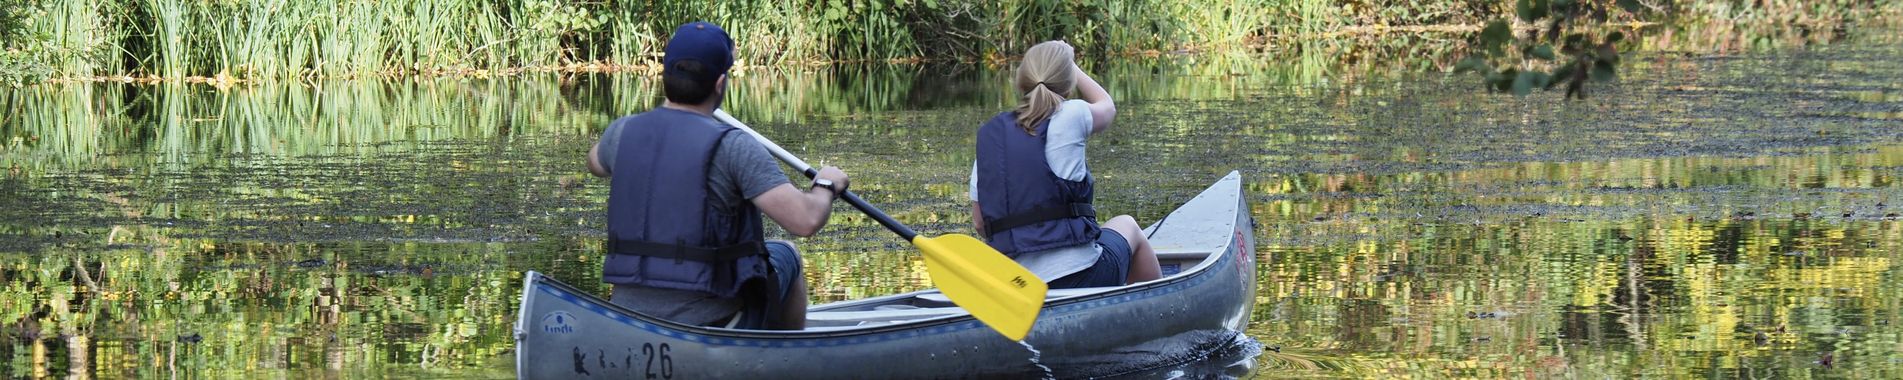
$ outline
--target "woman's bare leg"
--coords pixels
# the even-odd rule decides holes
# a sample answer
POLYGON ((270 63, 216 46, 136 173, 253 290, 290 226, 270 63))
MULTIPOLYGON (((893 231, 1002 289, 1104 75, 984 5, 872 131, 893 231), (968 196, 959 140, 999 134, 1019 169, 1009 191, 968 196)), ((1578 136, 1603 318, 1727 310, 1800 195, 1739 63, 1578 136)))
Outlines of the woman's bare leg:
POLYGON ((1134 218, 1128 215, 1120 215, 1104 223, 1101 227, 1116 231, 1126 239, 1131 247, 1132 251, 1126 284, 1154 280, 1161 277, 1160 265, 1153 249, 1134 218))

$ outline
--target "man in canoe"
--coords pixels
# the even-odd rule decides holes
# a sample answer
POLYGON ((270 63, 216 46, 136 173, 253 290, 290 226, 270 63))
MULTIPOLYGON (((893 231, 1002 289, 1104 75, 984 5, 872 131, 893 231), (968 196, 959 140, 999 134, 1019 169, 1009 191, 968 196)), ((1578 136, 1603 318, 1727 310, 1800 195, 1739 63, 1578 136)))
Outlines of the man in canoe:
POLYGON ((711 116, 724 99, 734 52, 732 39, 720 28, 707 22, 693 22, 678 27, 664 49, 663 83, 666 100, 660 107, 613 121, 588 156, 588 168, 594 175, 611 178, 603 281, 613 284, 612 302, 641 313, 686 324, 753 329, 803 329, 808 298, 800 257, 790 242, 764 240, 762 212, 795 236, 811 236, 826 225, 833 200, 848 187, 848 176, 836 167, 822 167, 809 189, 796 188, 764 147, 745 132, 723 124, 711 116))
POLYGON ((1133 216, 1120 215, 1099 226, 1093 206, 1094 182, 1086 166, 1085 139, 1108 128, 1117 112, 1108 92, 1074 63, 1074 49, 1063 41, 1048 41, 1031 47, 1015 72, 1015 90, 1022 96, 1016 109, 1004 112, 983 123, 977 134, 976 160, 971 181, 974 226, 989 244, 1048 282, 1050 288, 1116 286, 1160 278, 1160 268, 1154 252, 1133 216), (1074 93, 1082 98, 1065 100, 1074 93))

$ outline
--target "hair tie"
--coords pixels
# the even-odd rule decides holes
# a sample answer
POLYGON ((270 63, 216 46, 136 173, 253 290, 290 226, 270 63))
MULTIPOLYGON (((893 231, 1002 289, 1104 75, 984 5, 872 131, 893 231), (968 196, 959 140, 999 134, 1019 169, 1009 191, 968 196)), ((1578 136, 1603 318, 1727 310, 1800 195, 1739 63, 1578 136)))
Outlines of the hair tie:
POLYGON ((1050 90, 1050 86, 1046 82, 1040 81, 1035 83, 1032 89, 1025 92, 1025 96, 1030 96, 1039 87, 1043 87, 1050 91, 1055 92, 1054 90, 1050 90))

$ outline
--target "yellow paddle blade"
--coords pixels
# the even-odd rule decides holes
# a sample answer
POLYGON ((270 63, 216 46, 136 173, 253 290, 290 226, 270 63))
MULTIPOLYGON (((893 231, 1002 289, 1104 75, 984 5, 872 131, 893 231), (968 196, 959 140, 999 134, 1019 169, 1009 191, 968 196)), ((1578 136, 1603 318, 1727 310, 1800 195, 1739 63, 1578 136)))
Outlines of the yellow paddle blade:
POLYGON ((978 239, 966 235, 948 234, 933 238, 918 236, 912 241, 924 254, 928 272, 934 285, 954 303, 970 312, 975 318, 1012 340, 1022 340, 1029 332, 1044 302, 1048 285, 1022 266, 978 239))

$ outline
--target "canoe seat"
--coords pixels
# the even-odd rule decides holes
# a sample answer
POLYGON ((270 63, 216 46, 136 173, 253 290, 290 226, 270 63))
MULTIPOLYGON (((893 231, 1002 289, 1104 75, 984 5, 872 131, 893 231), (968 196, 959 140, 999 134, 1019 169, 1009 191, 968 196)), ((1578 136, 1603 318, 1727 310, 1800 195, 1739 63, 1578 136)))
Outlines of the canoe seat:
POLYGON ((807 318, 809 324, 826 325, 856 325, 868 322, 887 322, 913 320, 965 314, 965 310, 953 307, 944 307, 940 308, 914 308, 884 309, 865 311, 829 311, 808 313, 807 318))
POLYGON ((1208 250, 1201 250, 1166 247, 1155 247, 1156 255, 1159 260, 1200 260, 1207 257, 1210 253, 1208 250))
MULTIPOLYGON (((1091 288, 1077 288, 1055 289, 1049 289, 1046 294, 1046 300, 1093 293, 1115 288, 1117 287, 1093 287, 1091 288)), ((935 303, 939 303, 949 305, 953 304, 951 300, 942 293, 935 292, 919 294, 916 298, 935 303)))

